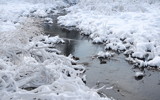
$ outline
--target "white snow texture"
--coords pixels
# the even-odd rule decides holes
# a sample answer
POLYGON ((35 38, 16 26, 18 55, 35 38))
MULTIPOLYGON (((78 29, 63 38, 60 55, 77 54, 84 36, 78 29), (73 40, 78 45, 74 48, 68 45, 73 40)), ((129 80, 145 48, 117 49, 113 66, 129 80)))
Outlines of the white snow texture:
MULTIPOLYGON (((85 85, 82 80, 85 69, 82 65, 72 65, 72 62, 76 62, 72 59, 62 55, 58 55, 59 51, 53 48, 55 43, 61 43, 65 42, 60 38, 58 36, 54 37, 44 36, 42 29, 38 27, 44 17, 51 12, 55 12, 56 14, 58 8, 68 6, 67 2, 74 0, 68 0, 66 3, 65 0, 7 0, 9 1, 4 0, 0 0, 0 44, 0 88, 0 100, 111 100, 106 97, 100 97, 97 93, 97 89, 91 89, 86 86, 85 85)), ((53 21, 47 18, 46 20, 53 21)), ((75 3, 74 1, 70 4, 75 3)))

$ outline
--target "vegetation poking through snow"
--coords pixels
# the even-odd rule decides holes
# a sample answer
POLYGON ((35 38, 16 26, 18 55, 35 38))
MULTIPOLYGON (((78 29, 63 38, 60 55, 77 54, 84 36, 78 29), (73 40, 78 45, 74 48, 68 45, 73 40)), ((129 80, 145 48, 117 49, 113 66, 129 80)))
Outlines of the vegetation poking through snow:
MULTIPOLYGON (((98 90, 89 88, 84 84, 85 78, 84 71, 85 73, 85 68, 81 65, 73 65, 76 61, 69 57, 62 56, 57 54, 61 52, 54 48, 55 43, 65 43, 62 39, 57 36, 51 37, 43 35, 43 30, 39 26, 41 22, 40 18, 45 18, 49 13, 54 12, 54 14, 58 12, 56 9, 69 5, 61 1, 53 0, 52 4, 46 3, 51 0, 47 0, 44 4, 41 0, 39 4, 37 0, 29 1, 33 3, 23 2, 27 0, 24 0, 20 2, 12 1, 6 1, 0 0, 1 4, 0 5, 0 13, 1 11, 0 20, 1 24, 0 29, 0 56, 0 100, 60 100, 111 100, 106 97, 104 98, 100 97, 97 93, 98 90)), ((48 20, 52 21, 49 19, 45 19, 48 20)))

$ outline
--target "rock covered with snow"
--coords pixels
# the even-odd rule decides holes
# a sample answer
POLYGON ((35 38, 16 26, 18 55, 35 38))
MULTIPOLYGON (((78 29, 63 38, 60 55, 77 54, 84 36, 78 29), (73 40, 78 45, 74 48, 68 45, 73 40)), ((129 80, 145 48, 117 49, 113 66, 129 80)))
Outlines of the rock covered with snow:
POLYGON ((135 78, 136 77, 144 76, 144 73, 142 72, 136 72, 135 74, 135 78))
POLYGON ((42 41, 44 41, 46 43, 52 44, 59 43, 64 43, 65 41, 63 39, 59 38, 59 36, 52 37, 44 36, 42 37, 42 41))
POLYGON ((135 74, 135 78, 136 80, 140 80, 144 77, 144 73, 142 72, 136 72, 135 74))
POLYGON ((97 58, 108 58, 114 56, 114 53, 109 52, 105 52, 102 51, 98 52, 97 56, 99 57, 97 58))

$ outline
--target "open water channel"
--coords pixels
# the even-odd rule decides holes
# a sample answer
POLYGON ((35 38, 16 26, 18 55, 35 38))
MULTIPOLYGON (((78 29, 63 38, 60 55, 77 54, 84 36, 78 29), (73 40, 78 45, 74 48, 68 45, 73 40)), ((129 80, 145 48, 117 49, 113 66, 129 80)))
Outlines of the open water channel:
POLYGON ((125 55, 124 57, 123 53, 119 54, 118 53, 113 57, 110 59, 106 60, 106 63, 102 64, 101 64, 99 59, 94 56, 100 51, 105 51, 104 49, 104 45, 102 44, 93 44, 91 40, 88 37, 80 35, 80 32, 76 30, 68 30, 61 27, 57 24, 57 18, 59 15, 55 16, 52 16, 53 20, 53 24, 44 23, 43 25, 45 33, 51 36, 55 36, 58 35, 65 40, 65 44, 63 44, 57 45, 57 49, 59 49, 62 53, 62 54, 67 56, 71 54, 79 58, 78 64, 83 64, 86 68, 86 80, 87 78, 86 85, 92 88, 99 88, 103 86, 106 86, 98 92, 103 96, 106 95, 109 97, 112 97, 117 100, 160 100, 160 72, 156 70, 150 70, 144 69, 143 71, 145 75, 143 78, 139 79, 135 79, 134 75, 136 71, 141 71, 138 69, 136 69, 130 64, 125 60, 125 55))

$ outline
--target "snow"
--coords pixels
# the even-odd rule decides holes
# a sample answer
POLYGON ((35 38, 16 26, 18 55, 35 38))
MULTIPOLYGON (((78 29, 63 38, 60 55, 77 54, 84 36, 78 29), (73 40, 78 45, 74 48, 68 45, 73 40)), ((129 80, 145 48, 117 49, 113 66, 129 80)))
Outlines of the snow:
MULTIPOLYGON (((16 29, 17 23, 20 24, 23 20, 24 22, 23 18, 24 20, 26 16, 33 16, 46 17, 48 13, 52 12, 50 11, 56 11, 53 9, 56 9, 58 7, 63 7, 67 6, 67 4, 61 1, 57 2, 54 2, 54 0, 48 0, 50 3, 47 3, 47 2, 47 0, 46 0, 46 2, 47 4, 37 3, 34 4, 34 5, 28 2, 23 1, 25 0, 19 1, 15 1, 17 0, 13 1, 12 0, 10 1, 2 1, 0 0, 1 7, 0 8, 0 14, 1 12, 0 19, 0 23, 2 23, 0 27, 0 32, 11 30, 12 30, 16 29), (53 1, 51 2, 49 1, 53 1)), ((37 0, 33 0, 32 2, 33 2, 37 0)), ((41 2, 43 1, 38 1, 41 2)))
POLYGON ((59 36, 52 37, 44 36, 41 38, 45 43, 49 44, 62 43, 64 43, 64 40, 60 38, 59 37, 59 36))
POLYGON ((47 17, 46 19, 45 17, 45 21, 48 23, 52 24, 53 23, 52 18, 47 17))
MULTIPOLYGON (((93 43, 102 43, 106 44, 105 49, 110 49, 116 51, 125 51, 124 53, 129 55, 131 55, 127 57, 131 57, 134 64, 139 63, 139 65, 146 66, 156 66, 160 67, 158 63, 153 61, 155 57, 160 56, 160 43, 159 45, 160 37, 160 4, 159 0, 100 0, 102 1, 96 0, 79 0, 79 3, 66 9, 69 13, 68 14, 64 16, 60 16, 58 19, 58 23, 61 25, 68 26, 74 26, 79 29, 80 29, 83 34, 88 35, 93 41, 93 43)), ((127 60, 131 60, 130 58, 127 60)))
POLYGON ((140 77, 144 76, 144 73, 142 72, 136 72, 135 75, 135 77, 140 77))
POLYGON ((114 53, 109 52, 105 52, 102 51, 98 52, 97 56, 99 57, 97 58, 108 58, 114 56, 114 53))
POLYGON ((113 86, 109 87, 105 88, 108 90, 114 89, 113 88, 113 86))
POLYGON ((160 69, 160 57, 158 56, 155 57, 147 63, 150 65, 153 66, 158 66, 160 69))
POLYGON ((14 0, 0 0, 0 24, 1 22, 0 29, 0 61, 0 100, 61 100, 111 100, 106 97, 100 97, 97 92, 98 90, 89 88, 83 83, 82 78, 85 82, 85 74, 84 76, 85 68, 81 65, 72 65, 72 62, 77 62, 70 58, 71 57, 66 57, 62 55, 57 54, 59 51, 54 48, 55 43, 65 43, 62 39, 57 36, 55 37, 51 37, 43 35, 43 30, 39 26, 41 23, 50 12, 58 12, 58 8, 68 6, 66 3, 60 0, 59 1, 55 0, 27 0, 20 0, 22 1, 14 0))

